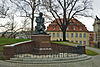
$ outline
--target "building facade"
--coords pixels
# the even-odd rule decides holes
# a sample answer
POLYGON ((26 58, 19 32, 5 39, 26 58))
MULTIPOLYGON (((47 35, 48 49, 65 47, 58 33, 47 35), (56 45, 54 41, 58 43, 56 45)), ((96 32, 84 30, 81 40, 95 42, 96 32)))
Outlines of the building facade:
MULTIPOLYGON (((74 19, 71 20, 69 25, 66 31, 66 40, 71 41, 69 42, 74 42, 79 43, 83 45, 89 45, 89 33, 87 29, 84 24, 81 23, 81 22, 74 18, 74 19)), ((51 40, 62 40, 63 36, 63 34, 60 28, 54 20, 52 23, 51 21, 51 23, 47 28, 47 33, 51 35, 51 40)), ((63 19, 62 20, 63 22, 63 19)))
POLYGON ((94 32, 93 31, 89 31, 89 46, 94 46, 94 41, 93 43, 94 39, 94 32))
POLYGON ((95 47, 96 47, 100 48, 100 18, 99 20, 97 16, 93 25, 94 27, 94 43, 95 47))

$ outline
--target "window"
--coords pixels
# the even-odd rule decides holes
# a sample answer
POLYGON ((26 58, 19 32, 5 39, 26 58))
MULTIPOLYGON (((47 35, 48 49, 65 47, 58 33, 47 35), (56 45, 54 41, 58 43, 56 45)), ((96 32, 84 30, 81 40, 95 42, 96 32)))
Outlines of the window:
POLYGON ((51 36, 51 33, 48 34, 51 36))
POLYGON ((69 37, 69 33, 66 34, 67 38, 69 37))
POLYGON ((53 37, 55 37, 55 33, 53 33, 53 37))
POLYGON ((82 44, 82 41, 80 41, 80 44, 82 44))
POLYGON ((74 36, 72 32, 71 35, 72 39, 74 36))
POLYGON ((59 37, 59 33, 57 33, 57 37, 59 37))
POLYGON ((73 26, 73 30, 76 30, 75 26, 74 28, 73 26))
POLYGON ((61 37, 63 37, 63 33, 61 33, 61 37))
POLYGON ((55 30, 55 26, 53 26, 53 30, 55 30))
POLYGON ((69 29, 67 26, 67 31, 69 29))
POLYGON ((84 32, 84 38, 86 38, 86 34, 84 32))
POLYGON ((75 42, 78 43, 78 41, 75 42))
POLYGON ((75 42, 73 40, 70 42, 75 42))
POLYGON ((82 38, 82 34, 80 32, 80 38, 82 38))
POLYGON ((86 44, 86 41, 84 41, 84 44, 86 44))
POLYGON ((78 37, 78 33, 76 33, 76 37, 78 37))
POLYGON ((82 27, 79 27, 79 30, 82 30, 82 27))
POLYGON ((93 41, 93 37, 90 37, 90 41, 93 41))

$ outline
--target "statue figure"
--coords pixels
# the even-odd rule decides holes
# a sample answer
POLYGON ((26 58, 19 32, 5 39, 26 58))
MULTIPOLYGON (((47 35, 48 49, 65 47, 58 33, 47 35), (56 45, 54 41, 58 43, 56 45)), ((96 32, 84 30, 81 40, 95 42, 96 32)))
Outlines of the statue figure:
POLYGON ((39 17, 36 17, 36 20, 37 26, 35 26, 35 33, 33 34, 46 34, 44 22, 44 18, 43 17, 42 18, 43 14, 41 11, 39 14, 39 17))
POLYGON ((98 18, 97 15, 95 20, 100 20, 100 18, 98 18))

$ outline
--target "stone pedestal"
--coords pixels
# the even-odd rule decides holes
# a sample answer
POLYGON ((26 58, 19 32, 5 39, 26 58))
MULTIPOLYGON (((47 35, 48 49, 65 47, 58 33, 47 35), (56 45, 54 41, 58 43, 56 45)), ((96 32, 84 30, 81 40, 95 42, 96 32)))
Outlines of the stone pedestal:
POLYGON ((50 40, 50 36, 48 35, 32 35, 31 38, 32 41, 37 42, 36 46, 37 44, 37 47, 35 49, 35 54, 51 54, 52 52, 52 50, 50 40))

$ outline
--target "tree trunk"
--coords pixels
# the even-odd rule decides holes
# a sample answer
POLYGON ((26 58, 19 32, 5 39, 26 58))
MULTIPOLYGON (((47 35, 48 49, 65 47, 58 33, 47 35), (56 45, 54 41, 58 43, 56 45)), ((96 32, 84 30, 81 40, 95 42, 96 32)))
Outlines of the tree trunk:
POLYGON ((66 41, 66 31, 62 31, 63 33, 63 41, 66 41))
POLYGON ((33 24, 34 18, 32 18, 31 21, 31 36, 33 33, 33 24))
POLYGON ((33 5, 32 12, 31 24, 31 36, 33 34, 34 28, 34 17, 35 5, 35 0, 33 0, 33 4, 31 5, 33 5))
POLYGON ((32 9, 32 13, 31 24, 31 36, 33 34, 34 28, 34 23, 33 25, 34 19, 34 9, 32 9))

